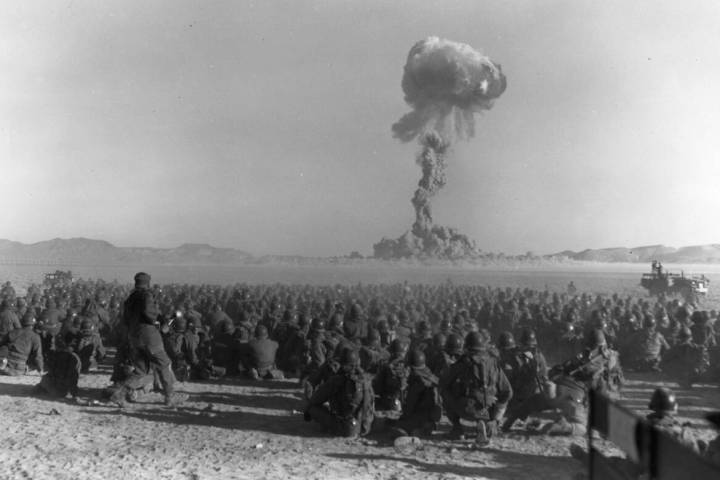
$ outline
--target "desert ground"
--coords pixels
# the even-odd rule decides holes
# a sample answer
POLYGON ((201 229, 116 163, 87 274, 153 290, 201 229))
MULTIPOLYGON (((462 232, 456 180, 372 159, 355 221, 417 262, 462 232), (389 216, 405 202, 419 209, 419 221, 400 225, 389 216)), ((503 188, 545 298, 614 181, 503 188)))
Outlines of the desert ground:
MULTIPOLYGON (((297 380, 259 381, 230 380, 180 383, 178 390, 189 394, 189 399, 180 409, 165 409, 160 393, 153 393, 123 409, 102 402, 100 393, 109 383, 111 357, 97 372, 82 376, 80 400, 51 400, 33 396, 31 387, 40 381, 36 371, 24 377, 0 377, 0 427, 5 433, 0 454, 0 478, 63 479, 155 479, 274 478, 391 479, 429 478, 436 479, 483 478, 494 479, 575 479, 585 468, 569 455, 568 445, 585 439, 549 437, 520 429, 493 439, 488 448, 476 449, 470 443, 452 442, 443 437, 450 427, 444 420, 438 433, 414 446, 398 448, 381 432, 382 419, 377 424, 379 433, 355 440, 329 438, 313 424, 304 422, 300 412, 303 407, 297 380)), ((405 279, 413 283, 443 281, 537 288, 560 290, 573 278, 580 291, 629 294, 641 294, 638 285, 640 268, 616 272, 602 268, 595 271, 500 271, 451 270, 428 273, 421 269, 391 273, 361 270, 350 276, 344 271, 321 270, 323 283, 350 283, 405 279)), ((689 422, 692 436, 709 440, 716 434, 703 418, 704 413, 720 407, 720 389, 712 385, 699 385, 690 390, 682 389, 661 374, 643 375, 629 374, 622 402, 644 416, 651 392, 659 385, 671 387, 678 395, 680 417, 689 422)), ((36 281, 42 268, 16 269, 3 266, 12 282, 36 281)), ((209 281, 196 269, 175 272, 174 281, 209 281)), ((280 278, 293 280, 301 274, 280 270, 264 274, 263 281, 280 278)), ((706 299, 705 308, 717 308, 715 296, 706 299)), ((169 281, 163 271, 158 282, 169 281)), ((102 272, 91 277, 104 278, 102 272)))
MULTIPOLYGON (((446 421, 441 424, 441 430, 415 447, 396 448, 382 432, 355 440, 332 438, 325 435, 313 424, 304 422, 299 412, 303 406, 296 380, 187 382, 179 385, 179 390, 189 393, 189 400, 179 409, 165 409, 160 393, 153 393, 123 409, 101 402, 100 392, 108 383, 110 366, 105 364, 100 372, 82 376, 80 400, 55 401, 32 396, 32 386, 40 380, 37 375, 14 378, 0 377, 0 426, 5 433, 0 456, 0 478, 63 479, 129 478, 148 479, 288 479, 404 479, 417 478, 446 479, 477 478, 486 479, 573 479, 584 470, 583 465, 568 455, 569 444, 585 440, 540 435, 520 430, 495 438, 488 447, 478 450, 470 443, 452 442, 443 438, 449 427, 446 421)), ((657 385, 668 385, 678 393, 681 418, 691 423, 692 436, 709 440, 715 433, 702 418, 704 413, 720 405, 720 390, 715 386, 701 385, 685 391, 659 376, 632 376, 624 394, 624 403, 643 415, 650 395, 657 385)))

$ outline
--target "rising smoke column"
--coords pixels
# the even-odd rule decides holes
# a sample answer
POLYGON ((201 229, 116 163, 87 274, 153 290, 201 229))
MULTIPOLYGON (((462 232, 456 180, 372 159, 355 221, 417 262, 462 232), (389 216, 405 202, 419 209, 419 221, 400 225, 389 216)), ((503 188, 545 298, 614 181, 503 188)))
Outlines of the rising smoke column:
POLYGON ((416 214, 416 220, 413 226, 413 234, 419 237, 423 237, 431 231, 433 224, 432 220, 431 199, 446 183, 444 155, 449 145, 440 135, 433 131, 427 133, 421 138, 422 150, 417 159, 417 163, 421 166, 422 176, 418 184, 418 188, 415 192, 412 201, 416 214))
POLYGON ((451 229, 433 225, 431 200, 446 183, 445 159, 454 139, 472 139, 475 131, 475 114, 492 108, 494 102, 506 89, 506 79, 499 66, 468 45, 436 37, 430 37, 416 43, 409 52, 402 81, 405 100, 412 110, 397 121, 392 127, 394 137, 406 143, 418 137, 422 148, 417 160, 423 172, 412 200, 416 215, 412 230, 396 240, 385 238, 374 246, 376 257, 391 258, 414 256, 433 256, 447 258, 455 258, 474 255, 478 252, 473 241, 451 229))

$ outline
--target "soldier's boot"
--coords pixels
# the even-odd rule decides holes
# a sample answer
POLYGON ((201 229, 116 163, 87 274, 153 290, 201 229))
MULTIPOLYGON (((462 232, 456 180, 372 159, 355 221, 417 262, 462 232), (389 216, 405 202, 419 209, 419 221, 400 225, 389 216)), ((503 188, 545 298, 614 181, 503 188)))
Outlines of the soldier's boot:
POLYGON ((569 448, 570 453, 572 457, 584 464, 588 463, 588 454, 582 446, 574 442, 569 448))
POLYGON ((464 440, 465 436, 464 434, 464 430, 459 420, 455 421, 452 421, 452 427, 448 435, 449 438, 455 440, 464 440))
POLYGON ((489 444, 489 437, 486 424, 482 419, 477 422, 476 431, 475 444, 478 446, 485 446, 489 444))
POLYGON ((175 408, 183 404, 189 397, 187 394, 174 392, 169 394, 165 396, 165 407, 175 408))
POLYGON ((119 386, 110 394, 109 401, 116 404, 121 408, 127 407, 127 396, 129 392, 128 388, 124 386, 119 386))
POLYGON ((508 417, 503 423, 501 429, 504 432, 509 432, 516 421, 516 419, 512 417, 508 417))

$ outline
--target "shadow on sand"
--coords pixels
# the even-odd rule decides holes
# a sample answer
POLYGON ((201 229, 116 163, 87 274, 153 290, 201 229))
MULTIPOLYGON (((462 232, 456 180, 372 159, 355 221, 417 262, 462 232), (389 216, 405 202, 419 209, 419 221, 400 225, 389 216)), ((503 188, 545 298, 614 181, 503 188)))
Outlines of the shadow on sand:
POLYGON ((405 464, 415 468, 420 474, 450 474, 469 477, 491 478, 501 480, 529 479, 542 478, 546 480, 553 478, 572 478, 572 474, 579 471, 582 467, 579 462, 569 457, 549 457, 530 454, 524 454, 493 449, 483 449, 484 452, 494 454, 493 462, 501 465, 497 467, 488 466, 478 462, 478 466, 458 465, 453 463, 451 458, 448 462, 434 463, 401 456, 374 454, 330 453, 325 456, 339 459, 377 461, 391 461, 405 464), (547 472, 563 472, 559 475, 552 475, 547 472), (534 465, 534 469, 529 468, 528 465, 534 465))

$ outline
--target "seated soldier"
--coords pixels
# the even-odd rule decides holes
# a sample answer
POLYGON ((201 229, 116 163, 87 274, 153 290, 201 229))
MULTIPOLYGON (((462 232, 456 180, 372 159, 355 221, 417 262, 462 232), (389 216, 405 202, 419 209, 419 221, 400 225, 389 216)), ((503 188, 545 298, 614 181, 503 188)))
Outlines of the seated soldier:
POLYGON ((73 343, 73 349, 77 354, 81 360, 81 373, 89 373, 90 370, 96 370, 98 365, 97 361, 102 361, 106 354, 101 338, 94 325, 90 319, 84 318, 81 322, 79 331, 73 343))
POLYGON ((331 434, 346 437, 355 437, 369 433, 374 417, 373 403, 374 395, 370 381, 366 377, 360 366, 359 354, 355 350, 348 348, 341 353, 340 371, 319 386, 310 399, 304 417, 306 421, 316 420, 331 434))
POLYGON ((248 352, 249 374, 252 379, 280 379, 284 378, 283 372, 277 369, 275 365, 278 343, 268 338, 268 331, 265 325, 260 324, 256 327, 255 338, 248 343, 248 352))
POLYGON ((230 376, 238 374, 238 366, 240 362, 240 350, 239 343, 234 334, 235 328, 232 323, 226 322, 219 323, 220 330, 216 335, 212 336, 211 347, 213 366, 223 369, 223 374, 230 376))
POLYGON ((497 432, 507 406, 513 394, 511 386, 502 369, 498 366, 496 358, 489 353, 489 339, 477 332, 469 332, 465 340, 465 353, 440 380, 440 388, 447 416, 452 424, 451 436, 455 438, 464 438, 464 430, 460 419, 476 422, 475 440, 478 445, 485 445, 497 432))
POLYGON ((692 335, 689 327, 682 327, 678 333, 677 339, 677 343, 669 349, 663 357, 661 366, 663 371, 676 379, 681 387, 687 388, 691 388, 693 383, 697 383, 703 376, 709 367, 709 361, 705 350, 702 346, 695 344, 692 340, 692 335))
POLYGON ((31 312, 27 312, 22 318, 21 323, 21 328, 14 330, 7 334, 5 338, 0 340, 0 374, 4 375, 17 376, 23 375, 27 372, 28 368, 34 368, 41 372, 43 371, 43 358, 41 340, 39 336, 33 329, 36 321, 34 316, 31 312))
POLYGON ((410 354, 410 372, 408 376, 406 396, 402 406, 402 414, 395 424, 395 428, 398 435, 404 436, 410 433, 414 436, 429 435, 437 428, 437 423, 442 415, 441 401, 438 390, 438 379, 425 364, 426 359, 423 350, 415 349, 410 354))
POLYGON ((49 395, 53 397, 64 398, 68 393, 75 398, 78 396, 78 382, 81 370, 81 360, 79 356, 74 353, 72 347, 65 344, 62 339, 57 339, 55 350, 51 352, 48 364, 48 372, 42 376, 40 383, 35 388, 37 393, 49 395))
POLYGON ((503 430, 509 430, 516 420, 525 421, 529 415, 542 411, 550 407, 549 400, 545 394, 545 387, 548 381, 548 368, 543 354, 538 350, 536 336, 532 330, 527 329, 522 332, 519 346, 515 351, 515 361, 516 368, 507 376, 513 389, 513 397, 509 405, 506 421, 503 425, 503 430))
POLYGON ((391 410, 400 411, 402 400, 407 384, 407 376, 408 374, 405 361, 407 353, 407 344, 400 339, 396 339, 391 342, 390 349, 390 358, 386 363, 380 366, 376 375, 373 381, 373 388, 377 396, 376 405, 376 410, 391 410))
POLYGON ((177 380, 183 382, 189 379, 192 370, 196 368, 198 364, 197 347, 197 336, 191 332, 187 332, 187 326, 186 319, 181 315, 176 314, 176 318, 172 325, 173 331, 168 334, 165 338, 165 348, 172 363, 172 368, 177 380))
POLYGON ((643 328, 639 331, 632 335, 628 342, 629 346, 628 353, 629 358, 627 364, 639 372, 660 371, 660 364, 663 352, 667 351, 670 347, 662 334, 656 328, 656 321, 652 314, 646 312, 643 319, 643 328))
POLYGON ((595 388, 611 397, 615 396, 624 379, 619 363, 617 352, 608 348, 603 331, 598 329, 591 332, 587 339, 588 348, 581 354, 553 368, 550 373, 552 379, 556 385, 556 395, 551 405, 560 410, 561 416, 557 422, 548 424, 544 432, 553 435, 584 435, 587 430, 587 420, 586 397, 590 388, 595 388))

